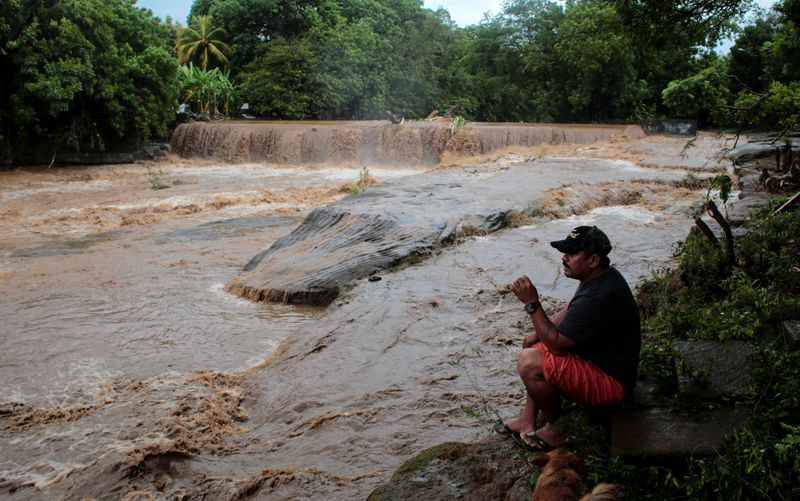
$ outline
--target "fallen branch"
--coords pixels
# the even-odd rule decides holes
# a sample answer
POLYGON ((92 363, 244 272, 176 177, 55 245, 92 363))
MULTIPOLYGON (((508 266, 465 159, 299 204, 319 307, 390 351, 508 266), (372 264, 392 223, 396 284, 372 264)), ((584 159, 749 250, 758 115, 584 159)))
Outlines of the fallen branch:
POLYGON ((782 212, 786 210, 796 203, 800 200, 800 191, 790 198, 783 204, 774 211, 773 214, 777 214, 782 212))

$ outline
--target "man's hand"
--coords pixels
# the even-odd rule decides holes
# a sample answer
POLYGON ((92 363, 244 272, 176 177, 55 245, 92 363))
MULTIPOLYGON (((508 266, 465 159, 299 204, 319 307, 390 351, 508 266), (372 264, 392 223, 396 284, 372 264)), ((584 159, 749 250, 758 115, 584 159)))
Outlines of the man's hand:
POLYGON ((507 288, 513 292, 522 303, 527 304, 538 300, 538 291, 527 276, 523 275, 507 286, 507 288))
POLYGON ((525 337, 523 341, 523 349, 525 348, 529 348, 531 347, 540 341, 535 331, 533 333, 525 337))

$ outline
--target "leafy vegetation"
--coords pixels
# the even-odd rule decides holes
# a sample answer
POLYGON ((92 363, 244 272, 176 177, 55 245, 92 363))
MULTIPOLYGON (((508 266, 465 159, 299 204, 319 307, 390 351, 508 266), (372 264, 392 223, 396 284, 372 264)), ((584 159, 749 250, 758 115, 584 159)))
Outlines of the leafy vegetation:
POLYGON ((446 10, 425 10, 418 0, 392 2, 339 0, 195 0, 190 16, 210 16, 230 35, 233 80, 241 87, 241 97, 262 115, 280 118, 382 118, 387 110, 409 117, 425 116, 433 109, 447 109, 456 104, 465 119, 480 121, 616 121, 648 117, 667 110, 660 94, 670 81, 688 77, 712 56, 709 49, 730 31, 752 3, 727 0, 689 0, 665 4, 611 0, 584 0, 564 3, 547 0, 512 0, 505 3, 501 12, 478 25, 460 29, 454 26, 446 10))
POLYGON ((664 103, 670 111, 681 116, 697 118, 702 126, 723 126, 777 128, 787 133, 800 127, 800 14, 800 0, 784 0, 776 4, 775 11, 762 15, 741 31, 728 57, 710 57, 707 65, 694 74, 671 82, 664 92, 664 103))
POLYGON ((351 194, 358 194, 366 191, 367 187, 373 182, 368 169, 366 166, 362 166, 361 170, 359 172, 359 179, 353 186, 351 190, 351 194))
POLYGON ((192 104, 197 112, 207 116, 224 114, 228 115, 235 97, 235 90, 227 71, 223 73, 219 68, 215 68, 210 71, 195 67, 191 62, 188 66, 184 65, 179 67, 178 78, 179 95, 182 102, 192 104))
POLYGON ((466 127, 467 122, 465 118, 461 116, 456 116, 453 120, 448 126, 448 130, 450 131, 451 135, 456 135, 465 125, 466 127))
POLYGON ((230 63, 231 47, 223 40, 227 35, 224 29, 215 26, 212 16, 204 16, 194 16, 188 27, 180 27, 177 31, 176 47, 179 64, 188 64, 196 61, 203 70, 208 70, 211 63, 213 68, 218 66, 229 67, 230 63))
POLYGON ((155 169, 151 167, 148 167, 148 181, 151 189, 155 190, 159 190, 169 188, 169 186, 161 181, 161 177, 165 173, 160 169, 155 169))
POLYGON ((16 152, 25 147, 39 149, 38 140, 46 137, 46 144, 61 145, 80 151, 101 151, 111 142, 123 139, 142 141, 151 136, 165 137, 174 115, 176 61, 170 52, 172 34, 168 26, 160 23, 147 11, 135 8, 132 1, 72 0, 47 1, 39 0, 1 0, 0 5, 0 65, 3 77, 0 81, 0 135, 2 139, 2 155, 6 162, 13 161, 16 152))

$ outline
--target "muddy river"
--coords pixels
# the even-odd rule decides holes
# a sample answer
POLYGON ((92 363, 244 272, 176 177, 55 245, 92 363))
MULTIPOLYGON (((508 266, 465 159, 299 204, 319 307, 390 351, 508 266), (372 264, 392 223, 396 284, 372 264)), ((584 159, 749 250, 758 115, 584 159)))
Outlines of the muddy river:
POLYGON ((0 497, 10 499, 179 499, 184 496, 214 499, 363 499, 404 461, 428 447, 444 441, 469 441, 490 432, 482 407, 511 418, 523 399, 512 368, 517 348, 528 327, 517 301, 505 294, 502 287, 520 273, 531 275, 552 311, 570 297, 575 285, 559 274, 559 255, 546 244, 579 224, 596 224, 606 230, 615 246, 611 259, 632 284, 669 262, 676 243, 688 233, 694 212, 707 193, 686 180, 711 175, 723 168, 716 156, 725 139, 703 134, 689 151, 685 139, 618 135, 591 143, 503 147, 472 157, 454 156, 437 165, 368 164, 370 179, 390 186, 418 176, 474 176, 478 168, 493 192, 502 191, 491 179, 510 169, 527 169, 544 188, 529 195, 539 211, 516 226, 489 235, 467 236, 418 263, 383 272, 377 281, 359 280, 327 308, 251 302, 225 292, 223 287, 253 256, 298 226, 310 209, 350 195, 365 159, 358 162, 276 163, 175 157, 130 165, 18 169, 0 174, 0 497))

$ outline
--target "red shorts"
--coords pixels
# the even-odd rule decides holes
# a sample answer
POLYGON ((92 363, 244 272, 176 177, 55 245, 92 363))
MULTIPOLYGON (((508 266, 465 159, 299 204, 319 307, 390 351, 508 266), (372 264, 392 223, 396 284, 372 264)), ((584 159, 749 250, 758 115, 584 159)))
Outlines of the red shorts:
POLYGON ((542 369, 545 381, 556 387, 570 400, 586 406, 611 406, 621 404, 625 397, 625 389, 619 381, 604 372, 593 363, 585 360, 573 354, 559 355, 552 354, 543 343, 539 342, 532 347, 541 351, 542 359, 542 369))

